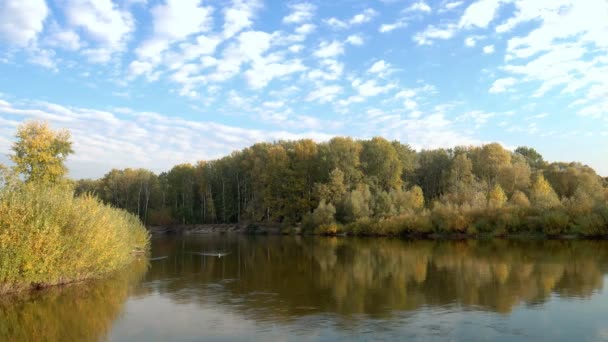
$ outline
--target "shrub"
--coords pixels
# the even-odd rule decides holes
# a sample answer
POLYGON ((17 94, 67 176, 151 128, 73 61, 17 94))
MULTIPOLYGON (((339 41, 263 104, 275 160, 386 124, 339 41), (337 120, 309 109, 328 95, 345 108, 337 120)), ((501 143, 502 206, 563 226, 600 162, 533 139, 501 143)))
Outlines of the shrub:
POLYGON ((132 261, 134 252, 145 252, 149 244, 149 235, 137 217, 122 210, 115 209, 103 204, 97 199, 91 196, 74 197, 72 189, 66 185, 48 186, 33 183, 17 184, 0 189, 0 293, 24 289, 72 282, 101 276, 120 269, 132 261))
POLYGON ((544 233, 548 235, 557 235, 562 234, 567 232, 569 221, 569 216, 564 212, 560 210, 555 209, 546 211, 540 216, 540 224, 544 233))

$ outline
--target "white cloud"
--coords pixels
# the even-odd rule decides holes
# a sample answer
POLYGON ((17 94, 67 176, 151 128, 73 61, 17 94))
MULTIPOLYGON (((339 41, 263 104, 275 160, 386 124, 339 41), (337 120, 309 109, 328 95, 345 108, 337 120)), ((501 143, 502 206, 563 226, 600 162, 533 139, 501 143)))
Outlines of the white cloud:
POLYGON ((208 31, 211 27, 212 21, 211 15, 213 11, 212 7, 199 5, 200 1, 196 0, 166 0, 166 3, 155 6, 151 11, 153 18, 153 23, 155 39, 166 39, 170 41, 177 41, 182 40, 195 33, 208 31))
POLYGON ((45 19, 50 12, 44 0, 31 0, 27 1, 19 0, 3 0, 0 4, 0 41, 4 41, 20 47, 24 47, 35 41, 38 35, 43 29, 45 19))
MULTIPOLYGON (((156 80, 159 72, 154 72, 158 66, 166 62, 171 69, 177 69, 184 66, 187 62, 204 55, 212 54, 217 46, 222 41, 217 37, 208 37, 204 35, 199 35, 194 42, 184 42, 190 37, 196 34, 207 32, 211 29, 213 8, 206 6, 201 6, 198 0, 167 0, 166 2, 155 6, 151 9, 153 21, 153 31, 152 36, 142 42, 135 51, 139 59, 130 63, 129 69, 130 77, 136 77, 140 75, 146 75, 149 80, 156 80), (180 53, 170 51, 171 46, 179 43, 180 53)), ((182 78, 174 75, 174 80, 182 78)), ((182 71, 182 76, 187 71, 182 71)))
POLYGON ((349 25, 354 25, 366 23, 370 21, 379 13, 372 9, 367 8, 369 9, 366 9, 362 12, 352 17, 349 21, 349 25))
POLYGON ((412 39, 419 45, 431 45, 433 40, 438 39, 446 40, 452 38, 457 30, 457 26, 454 24, 448 24, 437 27, 439 26, 430 25, 422 32, 416 33, 412 39))
POLYGON ((322 86, 310 92, 307 97, 307 101, 317 101, 320 103, 326 103, 334 100, 338 94, 342 93, 343 90, 341 86, 335 85, 329 85, 325 86, 322 86))
POLYGON ((294 60, 282 62, 271 59, 263 59, 254 62, 251 68, 244 73, 250 86, 257 89, 265 87, 271 80, 291 74, 304 71, 307 69, 300 60, 294 60))
POLYGON ((224 14, 223 37, 227 39, 232 37, 241 31, 252 26, 255 13, 261 6, 260 2, 257 0, 232 0, 231 5, 224 9, 224 14))
POLYGON ((324 20, 325 23, 333 28, 340 29, 347 28, 348 26, 349 25, 345 22, 334 17, 324 20))
POLYGON ((325 23, 335 29, 344 29, 356 25, 358 25, 370 22, 372 19, 378 15, 378 12, 370 8, 368 8, 362 12, 355 15, 349 19, 345 21, 346 20, 341 20, 334 17, 329 18, 324 20, 325 23))
POLYGON ((464 28, 471 28, 473 27, 486 28, 495 17, 499 7, 506 0, 478 0, 467 7, 459 22, 459 27, 464 28))
POLYGON ((405 11, 408 12, 419 12, 430 13, 431 11, 431 7, 424 1, 417 1, 408 7, 405 11))
POLYGON ((103 63, 108 61, 114 53, 121 52, 125 49, 127 41, 135 28, 135 23, 131 14, 126 10, 121 9, 110 0, 68 0, 65 4, 65 14, 67 22, 72 26, 83 30, 90 39, 96 43, 96 46, 84 50, 84 54, 93 62, 98 62, 103 63))
MULTIPOLYGON (((8 153, 8 141, 12 140, 16 124, 27 119, 35 119, 48 120, 53 127, 62 127, 71 130, 75 153, 68 161, 68 166, 74 170, 72 177, 99 177, 112 168, 143 167, 158 172, 166 170, 176 164, 220 157, 234 150, 246 147, 256 142, 290 139, 312 138, 316 140, 328 140, 332 135, 316 131, 303 131, 298 133, 282 130, 264 130, 248 129, 225 125, 210 121, 187 120, 150 112, 138 112, 126 108, 107 111, 85 108, 69 107, 51 103, 37 102, 14 104, 0 100, 0 153, 8 153)), ((320 120, 300 115, 297 119, 307 127, 315 127, 322 129, 326 126, 320 120)))
POLYGON ((404 20, 399 20, 399 21, 389 24, 382 24, 378 30, 381 33, 388 33, 399 28, 402 28, 407 27, 407 22, 404 20))
POLYGON ((355 34, 356 35, 351 35, 347 37, 346 42, 352 45, 359 46, 363 45, 364 43, 364 41, 361 35, 355 34))
POLYGON ((335 57, 344 53, 344 48, 342 43, 334 40, 333 42, 324 41, 320 43, 318 49, 314 53, 315 56, 321 58, 330 58, 335 57))
POLYGON ((453 1, 446 3, 442 8, 443 11, 447 11, 452 10, 459 7, 463 5, 465 3, 462 1, 453 1))
POLYGON ((63 48, 64 49, 75 51, 80 49, 82 45, 80 38, 73 30, 62 30, 57 27, 53 27, 49 36, 44 43, 50 46, 63 48))
POLYGON ((368 71, 372 73, 382 73, 386 71, 390 66, 390 64, 385 62, 384 60, 380 60, 378 61, 377 61, 370 67, 368 71))
POLYGON ((467 47, 474 47, 476 45, 476 41, 474 37, 467 37, 464 42, 467 47))
POLYGON ((457 121, 470 121, 474 123, 475 124, 475 128, 478 128, 486 124, 489 120, 490 119, 496 116, 496 114, 494 113, 489 113, 477 110, 475 111, 471 111, 464 114, 458 117, 457 121))
POLYGON ((510 77, 506 77, 508 78, 503 78, 495 80, 489 90, 490 93, 500 93, 504 92, 508 90, 507 88, 511 87, 517 83, 517 79, 510 77))
POLYGON ((305 22, 310 21, 314 15, 316 8, 313 4, 307 3, 297 3, 289 6, 292 12, 287 16, 283 18, 283 23, 293 24, 297 24, 305 22))
POLYGON ((296 33, 303 35, 307 35, 311 33, 315 30, 316 26, 313 24, 304 24, 295 29, 296 33))
POLYGON ((599 118, 608 106, 607 97, 593 98, 588 95, 594 87, 608 87, 608 79, 604 76, 608 71, 607 60, 604 56, 608 55, 608 22, 605 17, 608 12, 608 3, 601 0, 590 0, 583 2, 564 0, 530 2, 517 0, 514 4, 516 14, 495 28, 500 33, 509 32, 522 23, 534 22, 536 27, 528 33, 510 38, 507 43, 506 64, 503 69, 509 72, 521 82, 535 82, 540 85, 533 96, 542 96, 552 89, 560 88, 563 95, 571 95, 574 99, 573 106, 583 105, 578 99, 589 99, 578 111, 582 115, 593 113, 599 118))
POLYGON ((486 54, 493 54, 495 52, 495 48, 494 45, 487 45, 483 47, 483 53, 486 54))
POLYGON ((52 50, 42 49, 36 48, 30 51, 30 56, 28 60, 31 63, 39 65, 46 68, 54 71, 58 71, 57 68, 57 64, 55 60, 55 52, 52 50))
POLYGON ((350 83, 358 92, 359 96, 366 97, 371 97, 379 95, 387 92, 396 87, 396 84, 388 84, 381 86, 377 84, 376 80, 368 80, 364 82, 358 79, 355 80, 350 83))
POLYGON ((339 79, 342 74, 344 69, 344 65, 338 61, 334 59, 322 59, 320 62, 322 69, 315 69, 310 71, 306 76, 309 80, 316 81, 321 80, 330 81, 334 81, 339 79))
POLYGON ((301 52, 304 48, 304 46, 300 44, 297 44, 289 46, 288 50, 293 53, 297 53, 301 52))

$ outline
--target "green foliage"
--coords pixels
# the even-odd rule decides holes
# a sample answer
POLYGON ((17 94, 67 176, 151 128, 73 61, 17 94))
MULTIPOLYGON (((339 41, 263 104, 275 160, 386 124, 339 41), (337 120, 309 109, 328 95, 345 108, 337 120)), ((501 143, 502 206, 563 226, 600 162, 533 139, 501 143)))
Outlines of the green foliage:
POLYGON ((46 122, 29 121, 19 126, 16 136, 16 141, 12 147, 13 154, 10 157, 15 166, 14 167, 16 172, 24 176, 27 182, 37 182, 56 183, 62 180, 67 173, 67 169, 64 164, 67 157, 73 153, 69 131, 53 131, 46 122))
POLYGON ((112 208, 103 204, 97 199, 88 195, 76 197, 67 185, 52 186, 30 182, 2 188, 0 192, 0 293, 42 286, 66 283, 101 276, 120 269, 132 261, 134 252, 145 252, 148 247, 148 233, 136 217, 124 211, 112 208))
POLYGON ((327 204, 324 200, 322 200, 312 214, 312 222, 315 226, 319 226, 330 225, 335 223, 335 219, 336 209, 331 203, 327 204))
POLYGON ((540 169, 544 167, 545 162, 541 154, 538 153, 535 149, 527 147, 518 147, 515 151, 515 153, 520 155, 524 157, 527 162, 532 168, 536 169, 540 169))
POLYGON ((372 196, 368 185, 360 185, 354 190, 346 194, 341 205, 342 211, 342 217, 344 222, 353 222, 365 218, 369 218, 372 214, 371 204, 372 196))

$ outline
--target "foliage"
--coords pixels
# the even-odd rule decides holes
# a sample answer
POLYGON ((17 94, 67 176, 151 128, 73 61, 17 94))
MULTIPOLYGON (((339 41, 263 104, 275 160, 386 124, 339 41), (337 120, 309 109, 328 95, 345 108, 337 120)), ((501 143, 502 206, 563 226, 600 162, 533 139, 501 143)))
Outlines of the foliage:
MULTIPOLYGON (((13 173, 2 167, 0 171, 0 293, 67 283, 101 276, 120 269, 132 261, 134 253, 146 251, 149 243, 148 233, 137 217, 123 210, 116 209, 102 203, 94 194, 98 193, 97 182, 91 181, 78 183, 82 196, 75 197, 71 183, 63 178, 67 171, 64 160, 72 151, 68 131, 52 131, 46 123, 31 122, 19 127, 11 158, 15 165, 13 173), (21 181, 17 174, 21 174, 26 182, 21 181)), ((114 189, 118 191, 125 187, 117 183, 114 189)), ((152 173, 147 172, 148 179, 156 179, 152 173)))
POLYGON ((512 152, 495 143, 487 145, 416 151, 408 145, 378 137, 368 140, 337 137, 320 144, 309 140, 259 143, 220 159, 177 166, 157 176, 146 170, 113 170, 98 181, 82 180, 77 184, 78 193, 90 192, 100 197, 103 201, 136 214, 147 224, 194 223, 277 223, 286 227, 300 224, 303 230, 310 232, 323 225, 323 232, 344 230, 350 234, 380 234, 443 233, 503 235, 509 233, 535 232, 596 235, 608 234, 608 228, 600 218, 598 208, 608 207, 608 181, 600 177, 589 167, 576 163, 547 163, 534 149, 522 147, 512 152), (563 216, 555 212, 563 213, 569 217, 564 229, 563 216), (592 213, 599 215, 585 220, 592 213))
POLYGON ((14 167, 17 173, 22 174, 28 182, 42 182, 55 183, 61 180, 67 174, 67 169, 64 164, 67 156, 73 153, 69 131, 53 131, 46 122, 29 121, 19 126, 16 136, 17 140, 12 147, 13 154, 10 157, 15 166, 14 167))
POLYGON ((39 183, 26 183, 0 189, 0 293, 3 292, 64 283, 102 276, 121 268, 131 262, 134 252, 147 250, 148 233, 136 217, 122 210, 115 209, 103 204, 97 199, 88 195, 76 197, 67 185, 50 187, 39 183))

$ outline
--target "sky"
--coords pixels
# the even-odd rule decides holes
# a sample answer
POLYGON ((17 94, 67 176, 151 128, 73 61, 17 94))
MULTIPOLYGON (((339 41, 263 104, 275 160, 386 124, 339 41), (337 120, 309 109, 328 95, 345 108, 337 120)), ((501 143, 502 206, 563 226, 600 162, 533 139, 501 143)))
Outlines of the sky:
POLYGON ((180 163, 217 158, 256 142, 308 138, 322 142, 340 134, 364 139, 376 136, 399 140, 419 150, 498 142, 511 149, 524 145, 534 147, 550 161, 579 161, 595 168, 602 176, 608 176, 608 0, 429 0, 321 1, 235 0, 215 1, 177 0, 0 0, 0 163, 6 163, 17 125, 26 120, 47 120, 55 128, 70 129, 76 153, 68 161, 72 177, 100 177, 112 168, 143 167, 159 173, 180 163))

